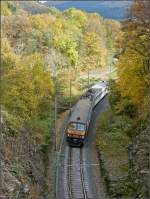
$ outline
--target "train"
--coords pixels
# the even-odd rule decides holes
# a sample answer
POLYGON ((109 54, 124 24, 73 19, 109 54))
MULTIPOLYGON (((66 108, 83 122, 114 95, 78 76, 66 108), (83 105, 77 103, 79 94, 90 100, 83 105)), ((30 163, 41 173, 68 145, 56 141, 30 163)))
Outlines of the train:
POLYGON ((93 86, 91 87, 92 88, 87 91, 90 92, 94 95, 94 106, 96 106, 101 99, 108 93, 107 84, 105 81, 101 81, 99 82, 93 86))
POLYGON ((82 146, 83 146, 85 140, 88 134, 88 129, 90 122, 93 109, 104 96, 108 93, 107 86, 106 82, 102 81, 100 81, 89 89, 88 88, 87 92, 82 95, 76 104, 72 109, 69 120, 66 130, 66 141, 67 141, 69 145, 82 146))

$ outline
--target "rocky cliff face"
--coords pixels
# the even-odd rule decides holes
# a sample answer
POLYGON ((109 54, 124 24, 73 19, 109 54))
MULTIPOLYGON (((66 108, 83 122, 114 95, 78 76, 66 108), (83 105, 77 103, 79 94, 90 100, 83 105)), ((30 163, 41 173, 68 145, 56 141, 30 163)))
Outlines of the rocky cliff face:
POLYGON ((27 129, 22 129, 16 134, 14 136, 3 120, 2 125, 0 136, 0 172, 0 197, 3 197, 17 199, 36 199, 50 197, 50 193, 52 193, 53 185, 52 180, 52 176, 51 169, 49 166, 49 161, 51 161, 50 167, 53 166, 51 158, 51 154, 49 155, 43 153, 34 143, 30 133, 27 129))

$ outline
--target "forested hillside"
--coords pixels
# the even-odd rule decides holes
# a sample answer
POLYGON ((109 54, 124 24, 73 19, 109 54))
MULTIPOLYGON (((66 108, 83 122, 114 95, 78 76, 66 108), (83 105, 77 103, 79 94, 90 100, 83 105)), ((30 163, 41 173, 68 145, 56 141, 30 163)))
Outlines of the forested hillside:
POLYGON ((108 193, 112 196, 119 197, 124 196, 129 197, 148 198, 149 194, 149 140, 148 136, 149 108, 149 61, 150 57, 149 44, 149 21, 150 17, 149 13, 150 5, 148 1, 136 1, 131 7, 127 16, 131 19, 124 22, 122 28, 123 33, 122 36, 118 38, 117 46, 122 49, 119 58, 119 60, 116 65, 118 70, 118 78, 117 82, 110 80, 110 95, 109 99, 110 103, 110 109, 100 119, 97 129, 98 132, 97 137, 97 143, 100 153, 101 160, 103 164, 104 176, 108 193))
MULTIPOLYGON (((2 60, 2 65, 1 69, 2 79, 2 96, 1 100, 2 120, 2 131, 0 135, 0 156, 2 164, 1 181, 1 187, 0 194, 14 199, 18 197, 22 198, 33 199, 47 196, 51 196, 53 187, 51 179, 53 172, 52 168, 53 161, 51 161, 49 155, 54 150, 54 102, 57 96, 58 115, 65 109, 69 109, 69 84, 70 80, 74 81, 79 75, 81 71, 87 71, 88 68, 93 69, 107 66, 108 59, 110 55, 116 53, 115 41, 121 32, 119 22, 112 20, 106 20, 97 14, 91 14, 75 9, 71 9, 61 12, 56 9, 47 9, 36 2, 26 2, 1 1, 2 10, 1 14, 2 60)), ((72 102, 78 97, 82 90, 82 85, 73 86, 72 95, 72 102)))

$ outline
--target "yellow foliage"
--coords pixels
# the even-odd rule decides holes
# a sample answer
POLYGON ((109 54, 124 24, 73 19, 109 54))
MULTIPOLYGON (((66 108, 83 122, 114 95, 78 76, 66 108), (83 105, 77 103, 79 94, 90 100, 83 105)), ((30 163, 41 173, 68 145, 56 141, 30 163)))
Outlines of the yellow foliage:
POLYGON ((6 54, 10 52, 11 49, 10 44, 7 38, 5 37, 4 36, 1 40, 1 42, 2 54, 6 54))
POLYGON ((85 49, 83 53, 84 53, 84 55, 82 61, 82 65, 84 65, 90 67, 90 68, 95 67, 100 67, 105 66, 106 62, 106 48, 104 47, 102 42, 99 36, 94 32, 88 32, 84 35, 83 40, 84 49, 85 49))
POLYGON ((3 83, 3 89, 4 89, 2 98, 4 106, 8 108, 8 109, 12 111, 14 110, 16 115, 26 120, 30 118, 30 117, 34 115, 34 116, 38 114, 37 112, 39 103, 41 103, 41 99, 42 101, 45 97, 50 100, 53 93, 53 85, 51 77, 49 73, 45 67, 44 69, 44 61, 40 55, 36 53, 26 58, 25 57, 22 63, 21 59, 17 66, 9 70, 3 77, 4 82, 3 83))
POLYGON ((8 2, 2 1, 1 2, 1 15, 7 16, 11 16, 12 14, 10 9, 8 8, 7 3, 8 2))
POLYGON ((56 19, 53 25, 53 31, 55 36, 59 36, 59 35, 63 34, 63 24, 65 22, 61 19, 56 19))
POLYGON ((149 9, 148 5, 146 1, 138 1, 132 5, 129 11, 130 20, 125 22, 122 27, 123 33, 122 37, 120 40, 120 46, 123 50, 118 63, 117 62, 119 81, 119 85, 122 97, 123 95, 131 99, 133 103, 137 107, 139 111, 143 112, 147 112, 148 108, 149 100, 149 79, 150 81, 149 72, 149 30, 148 17, 149 9))
POLYGON ((51 28, 53 25, 53 21, 54 23, 55 17, 53 15, 49 14, 37 14, 39 15, 34 15, 29 17, 31 24, 33 28, 41 30, 51 28))
POLYGON ((2 37, 1 46, 2 60, 1 61, 3 72, 6 72, 7 68, 9 70, 11 68, 15 67, 18 63, 19 62, 19 58, 13 51, 7 38, 4 37, 3 39, 2 37))
POLYGON ((86 25, 87 19, 88 21, 86 13, 80 10, 79 10, 72 8, 66 11, 66 12, 72 20, 73 20, 77 27, 82 28, 86 25))
POLYGON ((139 106, 143 103, 143 99, 148 97, 148 85, 149 79, 148 74, 146 75, 145 73, 145 75, 140 72, 142 70, 143 64, 141 57, 135 56, 133 56, 133 54, 126 53, 120 60, 117 66, 118 66, 118 71, 120 79, 119 80, 119 84, 121 92, 123 96, 130 96, 134 104, 138 105, 139 106))

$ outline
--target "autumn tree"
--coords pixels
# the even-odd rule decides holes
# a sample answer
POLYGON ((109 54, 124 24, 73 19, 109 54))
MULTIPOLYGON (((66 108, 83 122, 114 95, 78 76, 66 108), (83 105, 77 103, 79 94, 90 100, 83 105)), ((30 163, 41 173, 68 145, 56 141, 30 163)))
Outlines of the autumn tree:
POLYGON ((82 67, 86 68, 88 67, 90 68, 101 67, 105 66, 105 62, 106 50, 101 39, 96 33, 92 32, 87 32, 83 37, 81 48, 81 55, 82 53, 81 61, 82 67))
POLYGON ((131 98, 134 104, 141 110, 147 110, 148 102, 149 75, 149 39, 149 1, 136 1, 133 5, 129 11, 129 20, 123 24, 123 28, 124 34, 123 38, 122 43, 123 52, 117 65, 118 66, 119 82, 120 89, 123 96, 127 96, 131 98))
POLYGON ((85 26, 87 21, 87 17, 86 13, 80 10, 78 10, 74 8, 72 8, 68 9, 68 10, 64 12, 64 15, 68 17, 72 22, 73 25, 75 23, 77 27, 82 28, 80 29, 84 29, 85 26))

